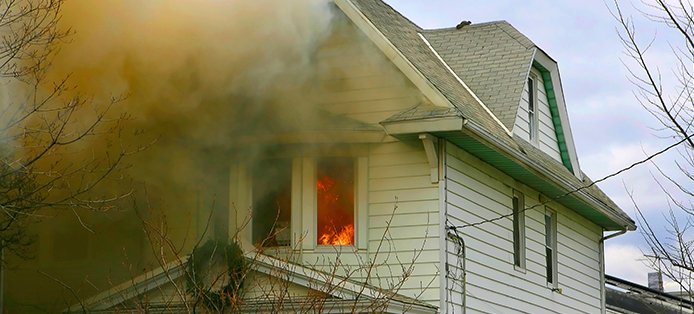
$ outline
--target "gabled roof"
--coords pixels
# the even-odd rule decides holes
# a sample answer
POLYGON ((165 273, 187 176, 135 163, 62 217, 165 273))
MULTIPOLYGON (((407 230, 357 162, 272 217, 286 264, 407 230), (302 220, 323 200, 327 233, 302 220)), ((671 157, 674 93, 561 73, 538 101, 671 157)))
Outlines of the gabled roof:
MULTIPOLYGON (((325 313, 368 312, 393 313, 437 313, 437 307, 386 289, 382 289, 348 278, 341 277, 333 273, 326 273, 304 266, 295 264, 253 251, 249 245, 245 245, 247 252, 244 256, 250 270, 310 289, 323 297, 320 312, 325 313)), ((134 312, 142 311, 133 300, 140 298, 153 291, 165 291, 167 285, 171 286, 187 275, 186 268, 188 256, 180 260, 174 261, 85 300, 64 309, 62 313, 90 312, 111 313, 134 312)), ((264 297, 243 298, 243 303, 238 310, 244 313, 257 313, 276 312, 279 301, 283 313, 303 308, 300 303, 305 302, 305 298, 298 297, 290 298, 285 296, 279 300, 273 299, 274 295, 268 292, 264 297)), ((193 304, 194 299, 183 300, 175 297, 165 302, 148 300, 147 309, 157 312, 184 312, 189 309, 184 303, 193 304)), ((184 287, 178 287, 182 294, 186 293, 184 287)))
POLYGON ((460 77, 467 83, 474 92, 491 110, 508 129, 513 128, 525 81, 532 63, 535 50, 535 44, 505 21, 466 25, 460 29, 450 28, 422 31, 424 35, 434 48, 454 71, 460 77))
MULTIPOLYGON (((446 100, 464 116, 477 122, 500 136, 509 135, 508 130, 504 130, 497 118, 482 105, 471 92, 461 87, 461 83, 447 68, 445 64, 441 62, 436 54, 419 35, 423 30, 381 0, 348 0, 340 1, 335 1, 351 19, 359 18, 350 15, 348 11, 352 5, 358 10, 357 14, 361 15, 383 35, 388 42, 398 50, 425 79, 429 81, 446 100)), ((447 104, 434 104, 440 106, 444 106, 447 104)))
POLYGON ((452 35, 453 29, 425 30, 416 25, 381 0, 335 0, 337 4, 374 43, 412 80, 425 79, 444 100, 440 104, 432 98, 433 106, 422 104, 395 115, 381 122, 389 134, 395 136, 410 136, 414 133, 433 132, 439 136, 445 137, 518 180, 542 192, 608 230, 635 229, 635 223, 597 187, 581 180, 563 165, 510 133, 519 103, 524 82, 530 70, 537 49, 532 42, 505 22, 495 22, 472 27, 452 35), (483 65, 468 66, 464 63, 482 59, 487 55, 480 52, 487 45, 500 45, 501 56, 494 56, 483 65), (488 66, 498 72, 512 71, 509 75, 499 79, 484 71, 488 66), (466 42, 475 40, 480 35, 484 43, 465 49, 466 42), (512 99, 489 96, 500 90, 512 99), (466 50, 460 56, 455 49, 466 50), (503 52, 507 52, 510 59, 506 61, 503 52), (482 36, 485 31, 491 32, 491 36, 482 36), (485 102, 484 97, 492 99, 489 103, 485 102), (412 72, 422 77, 413 78, 412 72), (476 80, 487 80, 487 82, 472 82, 476 80), (443 110, 436 106, 452 109, 443 110), (446 121, 442 127, 440 121, 446 121))

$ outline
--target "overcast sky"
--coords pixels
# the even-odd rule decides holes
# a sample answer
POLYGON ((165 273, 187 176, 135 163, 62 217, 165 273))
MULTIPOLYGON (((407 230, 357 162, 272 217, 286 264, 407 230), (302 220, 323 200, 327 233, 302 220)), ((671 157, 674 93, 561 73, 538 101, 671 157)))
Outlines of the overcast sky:
MULTIPOLYGON (((672 140, 657 137, 654 129, 660 126, 641 106, 633 95, 634 87, 628 80, 628 73, 622 61, 625 57, 616 29, 617 23, 602 0, 576 1, 558 1, 530 0, 521 2, 508 0, 475 1, 471 0, 435 0, 423 1, 401 0, 385 0, 389 4, 422 27, 427 28, 451 27, 466 19, 476 23, 505 19, 558 62, 572 129, 582 169, 593 179, 598 179, 629 165, 670 144, 672 140)), ((634 219, 635 211, 627 191, 632 192, 649 220, 660 226, 664 225, 662 213, 667 207, 665 198, 651 177, 652 167, 647 165, 635 169, 601 184, 601 188, 634 219)), ((641 260, 641 249, 645 249, 641 236, 637 231, 606 241, 606 268, 608 274, 646 285, 648 269, 641 260)), ((663 63, 663 75, 668 75, 667 65, 668 43, 676 44, 676 38, 668 38, 666 33, 655 25, 636 21, 645 41, 656 36, 658 41, 652 52, 659 57, 653 59, 663 63)), ((672 166, 671 156, 658 157, 657 162, 667 168, 672 166)), ((631 4, 624 1, 625 10, 633 12, 631 4)))

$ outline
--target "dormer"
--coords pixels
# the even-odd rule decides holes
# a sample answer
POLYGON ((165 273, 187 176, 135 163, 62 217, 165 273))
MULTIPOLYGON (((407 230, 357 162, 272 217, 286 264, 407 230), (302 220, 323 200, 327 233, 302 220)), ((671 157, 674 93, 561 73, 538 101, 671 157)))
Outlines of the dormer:
POLYGON ((540 49, 535 44, 506 21, 475 24, 462 24, 458 27, 423 31, 423 36, 457 76, 462 79, 498 124, 517 140, 523 140, 536 147, 561 164, 580 179, 582 178, 571 134, 556 62, 540 49))
POLYGON ((533 58, 525 79, 512 131, 514 135, 530 143, 552 158, 560 162, 581 180, 581 175, 565 104, 557 64, 545 53, 537 47, 533 47, 534 51, 533 58))

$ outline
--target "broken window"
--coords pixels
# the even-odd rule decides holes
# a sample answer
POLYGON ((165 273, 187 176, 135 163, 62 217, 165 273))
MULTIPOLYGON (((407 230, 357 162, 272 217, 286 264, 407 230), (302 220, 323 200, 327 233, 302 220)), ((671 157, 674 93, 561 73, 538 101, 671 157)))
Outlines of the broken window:
POLYGON ((253 169, 252 190, 252 222, 253 242, 257 245, 266 247, 290 245, 291 207, 291 159, 268 159, 257 163, 253 169))
POLYGON ((355 167, 353 158, 321 158, 317 164, 316 196, 317 216, 317 245, 354 245, 355 241, 355 201, 355 167))

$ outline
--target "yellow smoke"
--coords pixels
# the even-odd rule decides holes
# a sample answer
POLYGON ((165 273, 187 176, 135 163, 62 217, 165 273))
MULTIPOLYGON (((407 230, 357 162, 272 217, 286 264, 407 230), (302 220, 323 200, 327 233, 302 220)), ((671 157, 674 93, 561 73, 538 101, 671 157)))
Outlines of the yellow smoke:
POLYGON ((329 32, 330 10, 326 0, 306 0, 288 1, 266 0, 251 1, 241 0, 221 1, 157 0, 147 1, 125 0, 73 0, 66 2, 62 24, 76 32, 54 62, 54 71, 57 75, 72 74, 72 80, 81 92, 100 96, 126 93, 131 98, 129 109, 149 118, 194 110, 203 104, 202 100, 240 92, 258 97, 280 88, 285 89, 302 82, 316 46, 329 32))
MULTIPOLYGON (((273 150, 273 146, 238 141, 240 135, 320 124, 315 108, 324 104, 321 95, 341 93, 348 81, 367 89, 347 72, 363 63, 367 67, 383 65, 383 69, 368 69, 384 77, 391 75, 398 81, 402 76, 364 36, 344 18, 338 21, 330 0, 70 0, 65 3, 60 27, 72 29, 73 33, 54 58, 49 73, 51 81, 70 75, 70 95, 81 95, 92 107, 104 106, 110 97, 126 97, 110 111, 110 119, 126 114, 129 118, 116 128, 103 130, 96 136, 78 144, 79 152, 58 157, 75 163, 105 150, 145 149, 128 157, 126 169, 97 191, 106 195, 132 190, 132 198, 121 201, 119 209, 104 213, 80 212, 80 218, 92 231, 83 236, 65 235, 67 228, 80 228, 73 213, 62 219, 72 221, 71 225, 55 220, 40 228, 39 246, 44 265, 54 265, 47 273, 68 274, 60 277, 71 286, 78 286, 86 276, 96 289, 79 291, 84 298, 159 265, 150 258, 160 252, 146 241, 141 219, 157 226, 181 255, 186 255, 206 227, 222 236, 231 210, 229 195, 229 166, 240 152, 273 150), (75 263, 75 269, 64 269, 62 264, 52 262, 50 247, 75 251, 90 257, 75 263), (212 226, 205 226, 212 211, 212 226), (330 46, 325 54, 321 56, 321 47, 330 46), (341 54, 344 47, 350 53, 341 54)), ((28 296, 24 299, 31 301, 34 283, 43 280, 33 268, 13 276, 28 296)), ((60 290, 60 286, 46 287, 46 298, 60 290)), ((410 86, 402 82, 403 94, 412 94, 410 86)), ((349 111, 349 103, 341 103, 342 112, 349 111)), ((89 121, 93 116, 85 114, 78 119, 89 121)))

